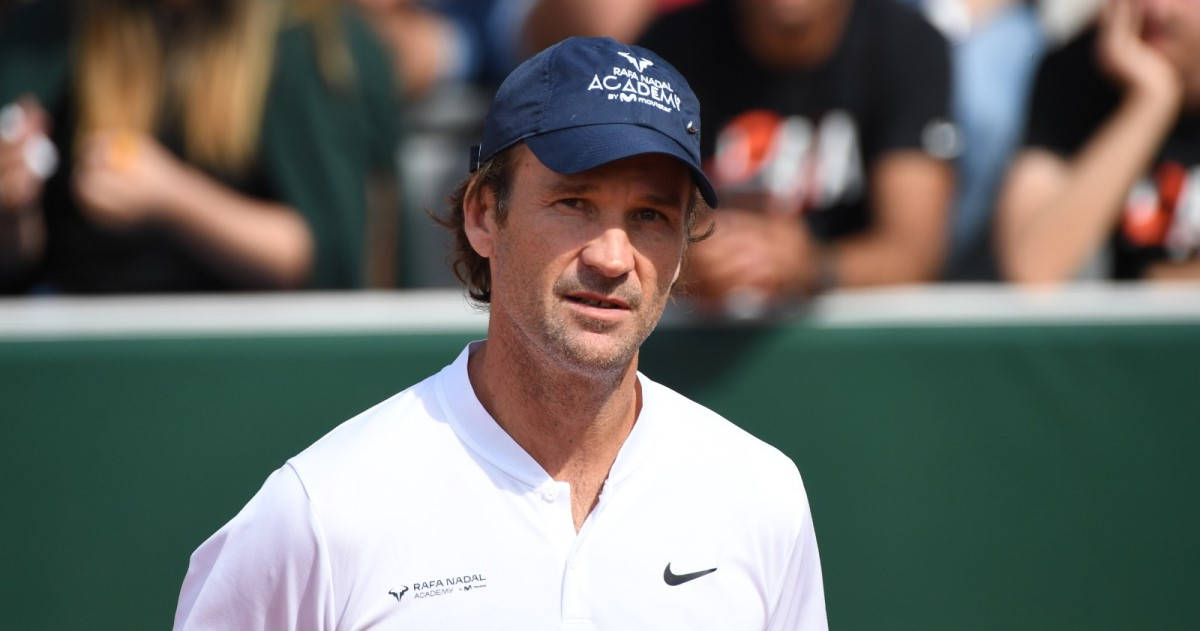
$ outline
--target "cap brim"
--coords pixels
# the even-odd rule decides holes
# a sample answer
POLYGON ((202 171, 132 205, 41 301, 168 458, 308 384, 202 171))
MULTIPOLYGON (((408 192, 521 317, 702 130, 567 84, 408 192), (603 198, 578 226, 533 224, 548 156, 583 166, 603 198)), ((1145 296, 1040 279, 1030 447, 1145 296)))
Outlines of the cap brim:
POLYGON ((545 166, 558 173, 567 174, 579 173, 616 160, 644 154, 664 154, 678 159, 691 171, 694 181, 706 203, 713 208, 717 207, 718 200, 711 183, 688 152, 673 139, 651 128, 625 123, 614 123, 582 126, 557 130, 523 139, 525 143, 545 166))

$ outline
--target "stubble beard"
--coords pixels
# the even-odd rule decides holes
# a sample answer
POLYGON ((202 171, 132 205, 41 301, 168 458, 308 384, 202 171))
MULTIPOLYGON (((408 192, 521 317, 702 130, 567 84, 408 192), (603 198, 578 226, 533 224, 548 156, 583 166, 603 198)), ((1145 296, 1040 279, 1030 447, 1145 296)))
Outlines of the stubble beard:
POLYGON ((597 375, 623 372, 629 365, 645 340, 654 329, 665 306, 666 295, 643 300, 636 291, 625 292, 604 286, 604 281, 563 280, 556 283, 548 304, 542 309, 547 355, 554 358, 563 369, 574 372, 597 375), (572 289, 591 289, 600 293, 620 295, 631 305, 633 320, 624 324, 596 321, 571 312, 556 296, 567 293, 572 289))
MULTIPOLYGON (((624 286, 624 281, 613 282, 597 277, 586 275, 582 278, 561 278, 554 282, 549 292, 543 295, 534 295, 516 290, 516 282, 498 282, 514 290, 504 292, 517 300, 502 316, 508 323, 506 327, 514 334, 512 342, 523 346, 528 360, 553 363, 560 371, 591 377, 614 377, 624 372, 634 359, 641 345, 655 327, 665 307, 668 292, 645 298, 637 286, 624 286), (574 291, 590 291, 618 297, 630 305, 634 317, 623 323, 597 321, 573 312, 560 297, 574 291)), ((500 316, 495 301, 492 306, 492 318, 500 316)))
POLYGON ((549 314, 546 321, 546 339, 551 351, 549 355, 557 359, 560 366, 570 371, 592 374, 608 374, 621 371, 629 365, 640 346, 650 332, 641 321, 634 330, 624 333, 612 329, 617 327, 603 326, 589 327, 568 313, 549 314), (588 343, 584 337, 596 336, 607 343, 588 343), (611 335, 604 335, 606 329, 611 331, 611 335), (568 321, 575 319, 575 323, 568 321))

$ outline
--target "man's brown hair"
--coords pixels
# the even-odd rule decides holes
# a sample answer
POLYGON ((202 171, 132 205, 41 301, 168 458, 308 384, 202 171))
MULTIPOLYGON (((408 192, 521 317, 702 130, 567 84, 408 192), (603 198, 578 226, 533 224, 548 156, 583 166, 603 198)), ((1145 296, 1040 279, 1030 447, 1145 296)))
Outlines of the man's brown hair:
MULTIPOLYGON (((486 187, 496 199, 496 222, 502 226, 507 216, 509 199, 517 161, 523 142, 497 153, 479 166, 475 172, 463 180, 449 196, 449 210, 447 215, 433 217, 437 223, 451 232, 454 239, 450 256, 450 263, 456 277, 465 287, 470 299, 481 305, 490 304, 491 294, 490 261, 475 252, 465 232, 465 204, 468 193, 479 195, 486 187)), ((686 244, 691 244, 705 239, 711 235, 715 225, 709 221, 703 231, 695 232, 701 216, 706 217, 710 210, 703 201, 697 188, 693 185, 685 213, 686 244)))

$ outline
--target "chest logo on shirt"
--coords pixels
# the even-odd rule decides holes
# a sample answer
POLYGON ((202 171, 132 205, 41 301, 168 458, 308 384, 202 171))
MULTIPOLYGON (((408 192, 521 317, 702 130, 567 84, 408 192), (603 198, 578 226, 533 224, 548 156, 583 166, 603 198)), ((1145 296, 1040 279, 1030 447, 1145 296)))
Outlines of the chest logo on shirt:
POLYGON ((1131 190, 1126 202, 1122 219, 1122 232, 1128 241, 1139 247, 1164 247, 1171 259, 1182 260, 1194 257, 1200 250, 1200 165, 1189 170, 1181 164, 1167 160, 1155 170, 1152 177, 1143 178, 1131 190))
POLYGON ((403 585, 398 589, 388 590, 388 594, 396 599, 397 604, 401 603, 405 594, 411 591, 413 599, 424 599, 441 597, 457 593, 467 593, 483 589, 488 586, 488 579, 481 573, 459 575, 431 578, 403 585))
POLYGON ((689 573, 681 574, 676 574, 672 572, 670 563, 668 563, 664 569, 663 578, 666 584, 672 586, 677 586, 715 572, 717 569, 716 567, 689 573))
POLYGON ((752 110, 740 114, 724 126, 718 135, 710 169, 723 196, 727 194, 752 208, 792 214, 824 209, 842 202, 854 202, 862 196, 864 187, 864 167, 862 161, 858 128, 851 115, 841 110, 833 110, 815 120, 799 115, 785 117, 769 110, 752 110))
POLYGON ((390 590, 388 593, 394 597, 398 603, 400 602, 405 593, 409 590, 409 586, 403 586, 398 592, 395 590, 390 590))

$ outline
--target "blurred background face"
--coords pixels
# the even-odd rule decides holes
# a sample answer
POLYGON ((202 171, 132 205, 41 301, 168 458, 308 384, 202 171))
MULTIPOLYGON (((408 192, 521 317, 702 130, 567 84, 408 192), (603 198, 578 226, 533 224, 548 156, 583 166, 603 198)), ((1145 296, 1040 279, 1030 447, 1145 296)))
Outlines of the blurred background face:
POLYGON ((848 0, 740 0, 740 9, 748 24, 756 32, 788 31, 800 34, 815 26, 820 26, 835 13, 834 9, 848 0))
POLYGON ((1143 10, 1143 38, 1148 44, 1162 53, 1179 69, 1188 70, 1200 66, 1200 0, 1139 0, 1143 10))

